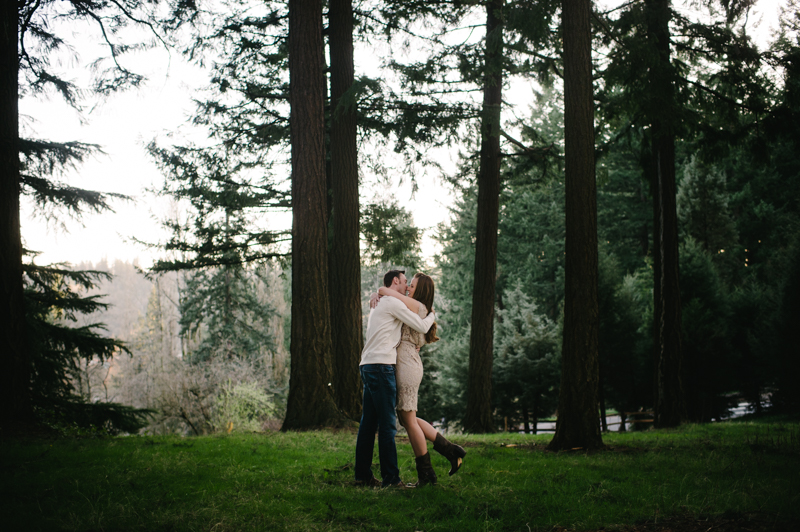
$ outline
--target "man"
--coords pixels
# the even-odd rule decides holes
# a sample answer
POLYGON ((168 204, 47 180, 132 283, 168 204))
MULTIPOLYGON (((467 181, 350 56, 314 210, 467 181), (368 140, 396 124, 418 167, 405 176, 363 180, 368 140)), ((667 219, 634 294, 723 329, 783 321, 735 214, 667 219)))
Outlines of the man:
MULTIPOLYGON (((411 311, 398 298, 384 297, 370 313, 365 344, 361 356, 360 370, 364 388, 362 416, 356 443, 355 474, 356 483, 361 485, 403 487, 399 474, 395 439, 396 431, 396 383, 395 376, 396 348, 400 342, 403 323, 420 332, 426 333, 434 323, 435 315, 431 311, 424 320, 411 311), (375 479, 370 469, 376 431, 378 435, 379 454, 382 483, 375 479)), ((384 275, 384 286, 405 295, 407 291, 407 281, 404 271, 392 270, 384 275)))

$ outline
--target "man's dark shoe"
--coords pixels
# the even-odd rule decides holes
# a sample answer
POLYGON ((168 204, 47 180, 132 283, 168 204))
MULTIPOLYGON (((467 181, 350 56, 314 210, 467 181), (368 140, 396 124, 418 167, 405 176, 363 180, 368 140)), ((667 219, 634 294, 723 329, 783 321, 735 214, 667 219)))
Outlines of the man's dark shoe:
POLYGON ((355 486, 360 487, 380 488, 382 485, 381 481, 374 477, 366 480, 355 480, 355 486))

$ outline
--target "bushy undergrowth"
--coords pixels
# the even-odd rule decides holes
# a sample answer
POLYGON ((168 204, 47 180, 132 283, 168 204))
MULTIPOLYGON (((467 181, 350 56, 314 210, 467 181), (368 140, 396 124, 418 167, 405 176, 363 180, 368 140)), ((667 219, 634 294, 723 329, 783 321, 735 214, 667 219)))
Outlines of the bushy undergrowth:
MULTIPOLYGON (((350 432, 236 434, 195 437, 127 437, 2 443, 2 487, 0 509, 6 530, 212 530, 216 531, 277 530, 493 530, 614 529, 645 520, 655 521, 675 516, 745 516, 782 526, 798 522, 800 491, 800 431, 796 422, 763 424, 750 422, 688 425, 677 430, 605 435, 609 450, 588 454, 582 451, 555 453, 543 451, 550 435, 531 436, 512 434, 453 436, 469 450, 463 468, 457 475, 448 478, 444 459, 433 453, 433 464, 440 476, 439 486, 404 491, 358 488, 351 485, 355 435, 350 432)), ((407 481, 415 481, 414 462, 409 444, 401 441, 398 447, 402 477, 407 481)))

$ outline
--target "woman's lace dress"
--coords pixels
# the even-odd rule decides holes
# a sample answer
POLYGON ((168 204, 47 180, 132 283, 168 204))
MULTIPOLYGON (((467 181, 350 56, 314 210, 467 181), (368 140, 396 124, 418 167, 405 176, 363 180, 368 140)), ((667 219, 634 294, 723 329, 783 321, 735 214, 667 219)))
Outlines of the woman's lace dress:
MULTIPOLYGON (((423 374, 423 367, 417 349, 425 344, 425 335, 412 329, 407 325, 403 324, 401 331, 401 341, 397 348, 396 370, 395 370, 397 390, 397 411, 417 411, 418 392, 423 374)), ((418 313, 421 318, 425 318, 428 314, 426 307, 420 303, 418 313)))

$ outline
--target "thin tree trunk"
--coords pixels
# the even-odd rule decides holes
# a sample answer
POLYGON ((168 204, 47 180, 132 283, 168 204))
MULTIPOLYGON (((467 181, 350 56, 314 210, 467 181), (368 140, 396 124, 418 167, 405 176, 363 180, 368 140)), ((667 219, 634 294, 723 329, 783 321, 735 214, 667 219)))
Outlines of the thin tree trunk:
POLYGON ((596 192, 594 150, 590 15, 590 0, 564 0, 562 4, 564 47, 566 237, 564 322, 562 357, 562 373, 555 435, 547 448, 554 450, 580 448, 597 448, 603 446, 597 418, 599 369, 598 338, 599 323, 597 286, 598 280, 596 192))
POLYGON ((355 101, 350 106, 341 101, 344 93, 352 87, 354 82, 353 37, 353 14, 351 0, 330 0, 329 5, 329 28, 331 71, 331 123, 330 134, 332 177, 331 184, 333 207, 330 285, 333 352, 333 389, 338 406, 349 418, 357 420, 361 414, 361 382, 359 372, 360 353, 363 347, 362 330, 359 231, 359 183, 357 153, 357 119, 355 101))
POLYGON ((28 345, 23 292, 22 249, 20 227, 20 176, 18 110, 19 88, 18 82, 19 62, 17 43, 18 33, 17 2, 9 1, 3 3, 0 19, 0 354, 3 368, 0 386, 3 407, 0 416, 0 435, 7 434, 31 423, 30 384, 31 359, 28 345))
POLYGON ((529 412, 527 408, 527 406, 523 406, 523 411, 522 409, 523 416, 524 430, 525 434, 530 434, 530 421, 529 412))
POLYGON ((655 47, 658 59, 655 67, 650 69, 650 85, 657 105, 651 109, 651 144, 652 150, 651 177, 654 207, 654 322, 655 358, 654 423, 655 427, 675 427, 686 419, 686 407, 682 379, 681 313, 679 279, 678 233, 677 224, 674 127, 672 123, 677 113, 669 47, 669 23, 671 12, 669 0, 646 0, 648 36, 655 47))
MULTIPOLYGON (((224 309, 223 318, 225 329, 224 344, 225 354, 228 359, 233 359, 234 353, 231 344, 231 339, 230 335, 233 327, 233 313, 231 265, 227 262, 223 265, 224 271, 224 309)), ((230 211, 226 207, 225 218, 225 232, 226 246, 230 246, 231 242, 230 225, 230 211)))
POLYGON ((493 323, 494 319, 500 180, 500 122, 502 99, 503 16, 502 12, 504 0, 493 0, 487 4, 487 24, 484 83, 484 97, 482 114, 480 164, 478 178, 478 196, 473 298, 467 395, 467 409, 464 421, 464 430, 475 433, 493 432, 495 428, 492 416, 491 393, 491 382, 493 358, 493 323))
POLYGON ((289 47, 292 166, 293 227, 292 256, 291 359, 290 384, 283 430, 311 429, 341 424, 342 417, 336 406, 329 386, 331 382, 331 337, 327 258, 327 223, 324 130, 324 88, 322 26, 322 9, 320 0, 289 0, 289 47))
POLYGON ((601 431, 604 432, 608 432, 608 427, 605 402, 603 385, 602 380, 602 370, 600 376, 598 387, 599 403, 599 408, 601 431))

